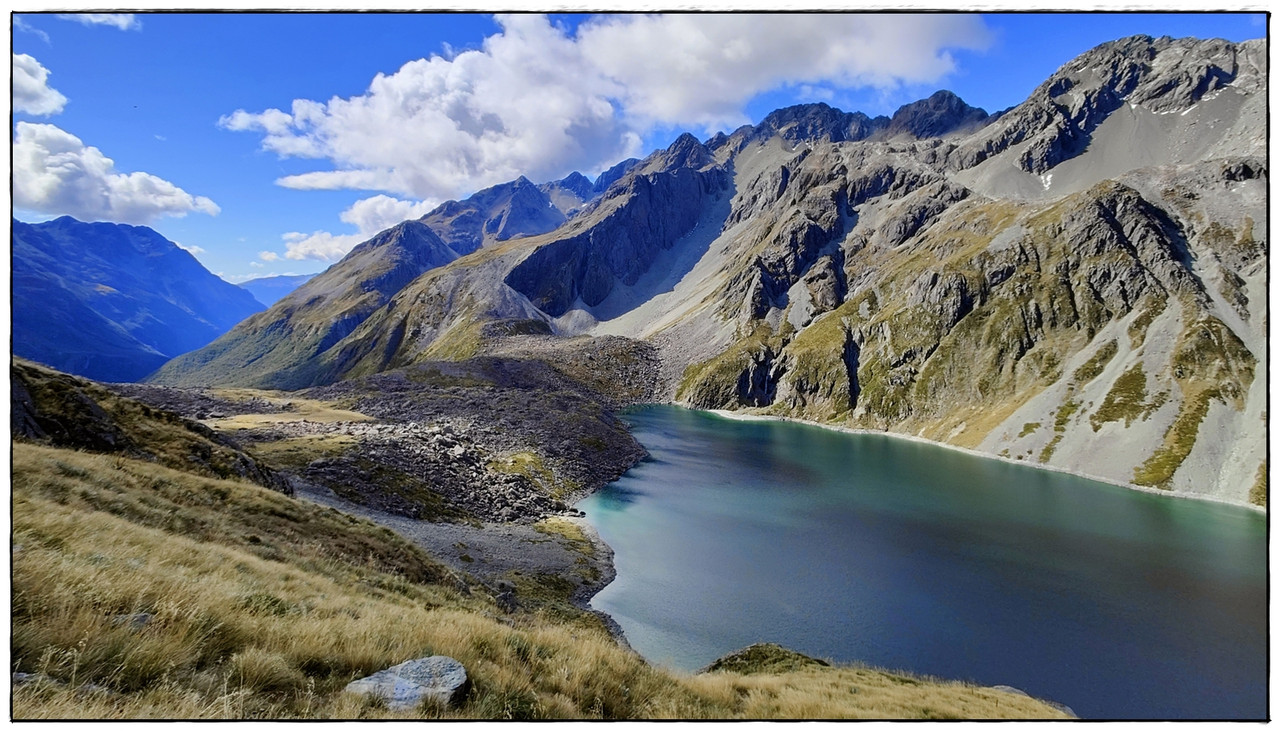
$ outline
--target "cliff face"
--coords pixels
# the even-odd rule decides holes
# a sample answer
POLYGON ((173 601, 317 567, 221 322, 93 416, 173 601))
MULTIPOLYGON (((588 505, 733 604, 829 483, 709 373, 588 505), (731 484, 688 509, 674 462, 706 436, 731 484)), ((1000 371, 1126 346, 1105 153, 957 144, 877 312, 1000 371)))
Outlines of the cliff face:
POLYGON ((690 364, 675 392, 692 406, 743 409, 911 434, 1129 483, 1258 503, 1265 485, 1265 245, 1261 244, 1268 175, 1256 126, 1261 73, 1260 44, 1136 39, 1106 45, 1074 61, 1019 106, 967 138, 860 146, 811 144, 778 159, 775 168, 740 185, 732 220, 756 222, 760 237, 721 289, 720 315, 737 326, 726 348, 690 364), (1043 174, 1020 188, 1006 171, 1043 174), (1134 149, 1113 156, 1120 141, 1134 149))
POLYGON ((709 202, 726 191, 730 177, 724 169, 713 165, 709 150, 688 135, 677 141, 659 163, 655 172, 632 176, 610 189, 602 206, 609 210, 593 226, 540 247, 513 268, 503 281, 548 315, 557 318, 576 306, 595 307, 604 301, 616 284, 633 285, 648 270, 661 250, 667 250, 698 221, 709 202))
MULTIPOLYGON (((1103 45, 1069 63, 1017 107, 992 117, 944 91, 880 119, 811 104, 776 111, 760 123, 700 142, 688 134, 645 159, 605 173, 606 191, 578 207, 554 230, 494 243, 402 285, 300 372, 310 384, 393 369, 429 359, 470 357, 510 332, 624 336, 653 342, 663 359, 663 396, 696 407, 737 409, 910 434, 1128 483, 1257 503, 1265 478, 1266 256, 1265 47, 1260 43, 1134 38, 1103 45)), ((586 185, 570 176, 560 188, 586 194, 586 185)))

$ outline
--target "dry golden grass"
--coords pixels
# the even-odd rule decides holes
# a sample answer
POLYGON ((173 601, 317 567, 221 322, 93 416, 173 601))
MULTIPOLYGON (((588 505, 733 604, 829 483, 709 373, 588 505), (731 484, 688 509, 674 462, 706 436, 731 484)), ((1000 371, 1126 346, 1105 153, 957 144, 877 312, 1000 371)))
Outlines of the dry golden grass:
POLYGON ((341 409, 330 403, 293 396, 274 396, 272 392, 256 392, 247 389, 229 390, 239 395, 253 394, 280 406, 288 405, 285 412, 261 414, 244 414, 205 421, 210 426, 221 431, 256 428, 284 422, 297 421, 305 421, 325 423, 371 421, 373 418, 358 412, 341 409))
POLYGON ((541 610, 504 617, 481 588, 466 586, 416 548, 381 527, 246 484, 196 477, 141 461, 14 444, 13 669, 42 676, 13 690, 14 719, 133 718, 194 719, 291 718, 481 718, 485 719, 1054 717, 1056 710, 1025 697, 860 668, 813 669, 777 675, 720 673, 686 676, 655 669, 588 623, 567 622, 541 610), (392 713, 376 702, 342 692, 347 682, 407 659, 432 654, 450 655, 464 663, 474 686, 461 707, 392 713), (138 628, 132 621, 141 612, 151 617, 138 628))

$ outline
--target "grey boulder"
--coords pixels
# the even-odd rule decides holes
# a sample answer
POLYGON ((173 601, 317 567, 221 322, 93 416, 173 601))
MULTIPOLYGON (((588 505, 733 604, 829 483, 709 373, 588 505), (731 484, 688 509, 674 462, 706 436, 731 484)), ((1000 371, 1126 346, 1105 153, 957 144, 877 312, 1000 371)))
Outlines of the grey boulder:
POLYGON ((385 700, 390 710, 403 710, 417 708, 426 698, 446 706, 458 704, 465 694, 469 683, 465 667, 458 661, 450 657, 437 655, 404 662, 348 684, 344 691, 379 697, 385 700))

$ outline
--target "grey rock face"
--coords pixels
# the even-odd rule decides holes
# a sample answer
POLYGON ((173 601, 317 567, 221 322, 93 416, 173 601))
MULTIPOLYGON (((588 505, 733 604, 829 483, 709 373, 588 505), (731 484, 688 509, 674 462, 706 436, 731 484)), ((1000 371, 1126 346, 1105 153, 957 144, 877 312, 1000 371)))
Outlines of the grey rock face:
POLYGON ((834 142, 864 140, 889 125, 889 118, 881 116, 872 118, 860 112, 847 113, 823 103, 797 105, 777 110, 769 114, 756 127, 745 127, 737 131, 731 136, 732 144, 738 149, 754 141, 765 139, 776 135, 791 143, 820 140, 834 142))
MULTIPOLYGON (((506 276, 505 283, 527 297, 539 309, 554 317, 563 316, 579 299, 589 307, 601 303, 617 283, 634 284, 663 249, 667 249, 696 223, 708 202, 723 191, 728 182, 728 175, 718 167, 697 171, 688 167, 677 167, 669 171, 635 176, 611 189, 608 197, 621 199, 622 203, 600 223, 583 232, 552 242, 537 249, 506 276)), ((678 141, 671 152, 673 160, 700 162, 706 154, 705 147, 691 148, 686 141, 678 141)))
POLYGON ((595 195, 585 177, 575 173, 561 180, 537 186, 522 176, 513 181, 484 189, 461 201, 447 201, 418 220, 431 228, 450 248, 463 256, 494 242, 549 232, 564 223, 569 212, 579 207, 595 195))
POLYGON ((969 106, 954 93, 945 90, 937 92, 928 98, 902 106, 893 116, 885 131, 886 137, 904 133, 920 138, 938 137, 955 132, 971 132, 987 122, 988 116, 985 110, 969 106))
POLYGON ((1263 83, 1265 64, 1257 59, 1258 49, 1252 43, 1234 44, 1219 40, 1177 39, 1136 36, 1100 45, 1066 65, 1035 90, 1030 97, 952 153, 949 164, 958 169, 968 168, 1023 142, 1029 142, 1017 161, 1024 171, 1040 174, 1086 150, 1093 131, 1113 112, 1126 104, 1139 105, 1158 113, 1184 111, 1208 95, 1228 85, 1252 89, 1263 83))
POLYGON ((641 161, 636 158, 629 158, 604 171, 595 181, 592 187, 593 192, 597 194, 603 193, 614 183, 622 178, 641 161))
POLYGON ((465 667, 458 661, 450 657, 437 655, 408 661, 352 682, 346 686, 344 691, 383 698, 390 710, 406 710, 416 708, 425 701, 450 706, 460 703, 468 688, 469 682, 465 667))

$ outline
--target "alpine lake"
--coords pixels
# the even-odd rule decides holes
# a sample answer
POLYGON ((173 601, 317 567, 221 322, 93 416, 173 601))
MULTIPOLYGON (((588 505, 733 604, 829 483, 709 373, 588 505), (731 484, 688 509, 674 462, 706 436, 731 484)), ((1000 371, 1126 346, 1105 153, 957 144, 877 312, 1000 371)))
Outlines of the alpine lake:
POLYGON ((690 671, 754 642, 773 642, 815 657, 989 685, 1008 685, 1067 706, 1085 719, 1263 719, 1268 715, 1267 517, 1242 507, 1158 495, 885 435, 850 434, 797 423, 735 420, 673 406, 655 405, 631 409, 622 415, 651 456, 612 484, 577 504, 615 553, 616 579, 591 601, 619 623, 633 648, 655 665, 690 671))

